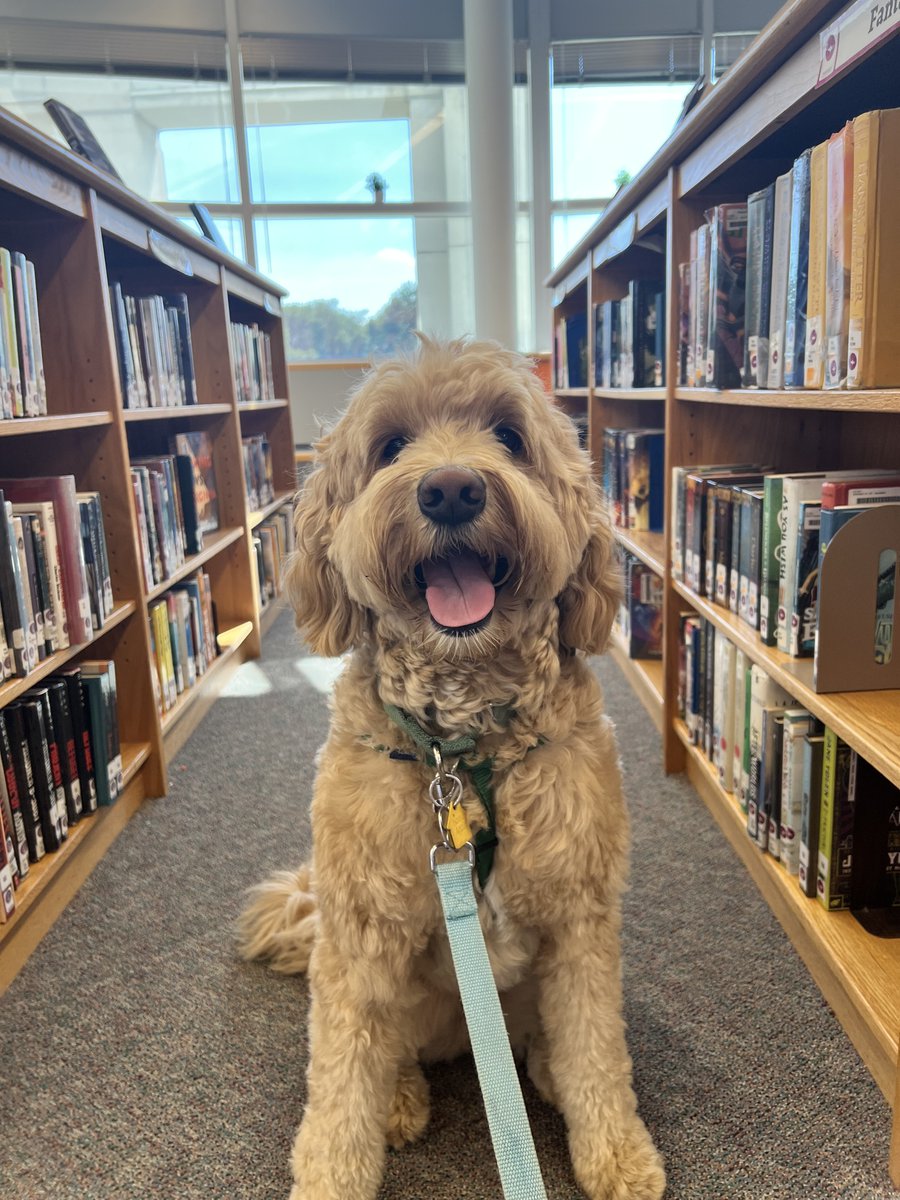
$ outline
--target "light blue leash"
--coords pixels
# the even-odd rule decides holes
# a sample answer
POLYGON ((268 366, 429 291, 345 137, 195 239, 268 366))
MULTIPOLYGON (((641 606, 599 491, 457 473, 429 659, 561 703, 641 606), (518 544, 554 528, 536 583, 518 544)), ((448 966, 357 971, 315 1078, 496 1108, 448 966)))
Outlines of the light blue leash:
POLYGON ((473 881, 474 851, 470 841, 457 845, 453 831, 455 822, 447 819, 452 810, 465 820, 459 801, 463 789, 458 777, 446 771, 437 755, 438 771, 429 793, 439 819, 442 841, 431 850, 431 865, 436 877, 452 955, 505 1200, 547 1200, 504 1018, 479 920, 473 881), (437 853, 445 850, 454 853, 465 850, 467 856, 437 863, 437 853), (442 785, 446 779, 454 786, 449 798, 444 796, 442 785))

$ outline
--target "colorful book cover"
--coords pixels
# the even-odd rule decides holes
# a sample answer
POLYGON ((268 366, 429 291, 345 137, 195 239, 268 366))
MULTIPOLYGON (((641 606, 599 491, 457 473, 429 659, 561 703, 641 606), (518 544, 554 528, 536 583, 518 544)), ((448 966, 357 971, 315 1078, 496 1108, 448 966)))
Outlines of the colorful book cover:
POLYGON ((201 535, 219 529, 219 511, 212 438, 205 430, 194 430, 174 435, 173 446, 175 453, 189 457, 192 463, 193 489, 197 518, 197 527, 201 535))

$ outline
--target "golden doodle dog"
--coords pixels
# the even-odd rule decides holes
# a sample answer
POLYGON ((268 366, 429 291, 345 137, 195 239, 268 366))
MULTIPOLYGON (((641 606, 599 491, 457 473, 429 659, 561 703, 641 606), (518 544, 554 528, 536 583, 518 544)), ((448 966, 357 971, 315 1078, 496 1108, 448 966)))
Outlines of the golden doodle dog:
MULTIPOLYGON (((427 792, 434 773, 396 715, 444 738, 474 735, 477 760, 491 759, 497 846, 479 901, 480 916, 512 1043, 541 1095, 564 1114, 575 1175, 589 1200, 654 1200, 664 1193, 663 1164, 637 1111, 623 1021, 620 958, 620 898, 627 871, 628 827, 613 729, 603 714, 601 690, 583 655, 604 650, 620 593, 612 532, 588 463, 568 418, 551 405, 525 359, 492 343, 465 341, 439 344, 423 338, 415 359, 381 364, 368 375, 342 418, 318 446, 318 464, 303 487, 295 513, 297 548, 288 584, 298 623, 313 651, 331 657, 352 650, 335 688, 330 732, 320 757, 312 807, 314 861, 256 888, 239 928, 242 953, 290 973, 309 969, 311 999, 308 1101, 292 1154, 293 1200, 376 1200, 386 1148, 421 1136, 429 1119, 428 1088, 419 1064, 463 1053, 469 1046, 429 855, 438 830, 427 792)), ((473 830, 489 828, 490 818, 462 764, 465 810, 473 830)))

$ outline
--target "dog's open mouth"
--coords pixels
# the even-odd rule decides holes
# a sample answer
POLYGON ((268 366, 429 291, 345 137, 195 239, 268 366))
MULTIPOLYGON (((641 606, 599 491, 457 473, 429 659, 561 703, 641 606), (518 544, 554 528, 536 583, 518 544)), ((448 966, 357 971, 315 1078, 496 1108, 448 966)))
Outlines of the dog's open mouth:
POLYGON ((428 560, 417 565, 415 575, 418 585, 423 588, 428 609, 434 624, 442 631, 452 636, 463 636, 476 632, 487 624, 494 610, 497 592, 509 575, 508 561, 498 556, 492 572, 491 565, 473 551, 463 550, 442 558, 428 560))

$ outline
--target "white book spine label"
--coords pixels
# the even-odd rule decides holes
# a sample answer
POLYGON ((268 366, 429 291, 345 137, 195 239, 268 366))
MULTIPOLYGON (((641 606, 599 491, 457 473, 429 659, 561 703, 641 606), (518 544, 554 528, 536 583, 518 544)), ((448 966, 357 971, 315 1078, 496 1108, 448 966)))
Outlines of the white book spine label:
POLYGON ((859 387, 861 383, 861 368, 862 364, 861 355, 863 335, 863 322, 861 318, 852 318, 849 325, 847 371, 847 387, 859 387))

